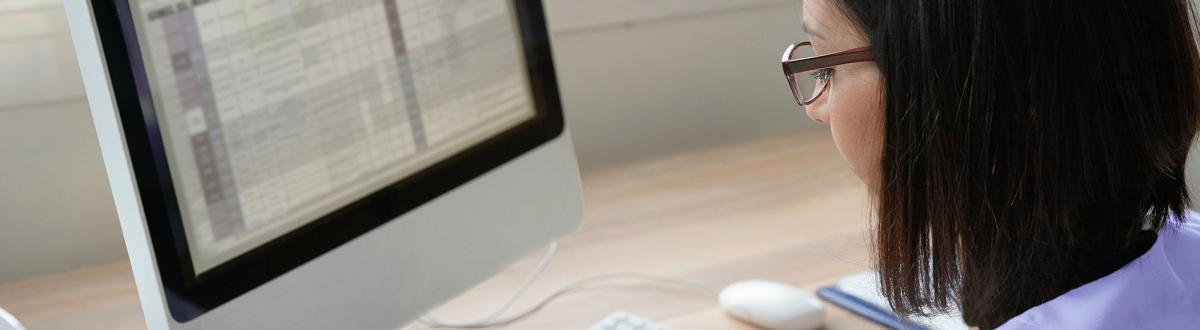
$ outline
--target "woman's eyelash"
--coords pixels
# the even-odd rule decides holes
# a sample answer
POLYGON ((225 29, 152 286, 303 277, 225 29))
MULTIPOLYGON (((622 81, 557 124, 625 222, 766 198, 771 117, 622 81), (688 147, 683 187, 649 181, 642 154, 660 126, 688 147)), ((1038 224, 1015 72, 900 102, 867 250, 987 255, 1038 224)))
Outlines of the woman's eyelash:
POLYGON ((828 78, 832 70, 829 68, 823 68, 825 69, 821 69, 810 72, 809 75, 814 79, 820 80, 828 78))

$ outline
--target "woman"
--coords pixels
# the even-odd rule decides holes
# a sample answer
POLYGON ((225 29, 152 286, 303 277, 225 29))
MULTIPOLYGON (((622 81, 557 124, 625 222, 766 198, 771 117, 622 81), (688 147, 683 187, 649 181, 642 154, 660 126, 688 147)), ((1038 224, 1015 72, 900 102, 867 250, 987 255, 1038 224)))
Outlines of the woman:
POLYGON ((1200 63, 1187 0, 1144 0, 1140 1, 982 0, 803 0, 803 22, 811 41, 790 46, 783 65, 798 101, 814 120, 830 125, 837 146, 857 175, 869 186, 877 206, 874 252, 884 294, 898 313, 912 315, 960 308, 967 324, 985 329, 1048 328, 1067 329, 1200 328, 1200 219, 1187 208, 1184 169, 1188 148, 1200 125, 1200 63))

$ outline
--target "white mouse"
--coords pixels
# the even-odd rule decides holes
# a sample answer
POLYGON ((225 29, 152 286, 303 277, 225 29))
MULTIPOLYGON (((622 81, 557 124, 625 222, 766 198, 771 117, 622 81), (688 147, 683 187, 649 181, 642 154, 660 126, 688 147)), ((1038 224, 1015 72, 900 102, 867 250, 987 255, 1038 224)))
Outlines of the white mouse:
POLYGON ((825 311, 823 305, 816 297, 793 286, 777 282, 762 280, 750 280, 731 284, 720 291, 719 302, 726 312, 736 318, 763 328, 775 330, 804 330, 817 329, 823 325, 825 311))

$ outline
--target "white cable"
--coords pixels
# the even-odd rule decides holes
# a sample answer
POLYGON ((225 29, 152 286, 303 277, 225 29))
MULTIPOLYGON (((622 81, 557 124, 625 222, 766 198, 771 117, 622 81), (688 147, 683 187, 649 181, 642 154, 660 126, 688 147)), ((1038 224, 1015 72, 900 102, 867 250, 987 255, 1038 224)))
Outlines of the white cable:
POLYGON ((505 304, 495 312, 485 317, 471 321, 445 321, 430 314, 420 319, 417 323, 423 323, 428 326, 438 328, 480 328, 507 325, 525 318, 540 310, 555 300, 573 291, 581 289, 593 283, 622 279, 633 279, 650 281, 684 286, 717 296, 720 290, 710 285, 689 280, 658 275, 633 272, 620 272, 603 274, 575 281, 552 293, 534 305, 509 317, 500 318, 529 287, 537 276, 544 271, 546 266, 557 250, 557 241, 554 241, 540 263, 527 277, 505 304))
MULTIPOLYGON (((2 308, 0 308, 0 321, 4 321, 1 325, 5 325, 9 326, 13 330, 26 330, 22 325, 14 316, 10 314, 2 308)), ((1 327, 0 327, 0 329, 6 329, 1 327)))
POLYGON ((551 294, 532 307, 506 318, 490 320, 492 322, 469 324, 465 323, 450 324, 425 321, 427 326, 442 328, 480 328, 507 325, 525 318, 540 310, 555 300, 573 291, 581 289, 592 283, 621 279, 636 279, 661 282, 663 283, 681 285, 700 290, 715 296, 719 293, 718 289, 707 285, 686 280, 650 274, 629 272, 613 273, 600 275, 576 281, 551 294))
POLYGON ((492 313, 476 320, 468 321, 447 321, 435 316, 432 314, 428 314, 419 321, 433 327, 466 328, 474 328, 491 326, 497 318, 507 311, 526 290, 531 286, 534 281, 544 270, 557 251, 558 245, 557 240, 553 240, 550 244, 546 253, 534 269, 523 281, 514 292, 505 304, 492 313))

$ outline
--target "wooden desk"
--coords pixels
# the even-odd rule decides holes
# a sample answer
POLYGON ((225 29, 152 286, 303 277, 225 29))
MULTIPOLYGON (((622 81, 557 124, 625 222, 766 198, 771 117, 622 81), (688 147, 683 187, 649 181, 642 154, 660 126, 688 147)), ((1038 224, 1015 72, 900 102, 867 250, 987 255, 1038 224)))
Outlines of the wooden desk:
MULTIPOLYGON (((597 274, 616 271, 634 271, 681 277, 721 286, 740 280, 760 278, 791 283, 810 291, 835 281, 839 277, 868 269, 869 259, 865 233, 869 206, 865 190, 842 161, 826 131, 820 130, 679 155, 584 174, 585 230, 561 239, 559 252, 545 272, 516 307, 520 309, 572 281, 597 274)), ((115 329, 144 327, 128 263, 119 263, 0 286, 0 304, 22 320, 30 329, 115 329)), ((563 297, 531 317, 510 327, 516 329, 584 329, 616 310, 625 310, 679 329, 749 329, 753 328, 725 317, 713 297, 676 287, 635 281, 617 281, 563 297)), ((439 316, 450 319, 473 318, 490 311, 506 298, 544 253, 537 250, 467 293, 437 310, 439 316)), ((855 329, 876 327, 836 307, 828 307, 827 329, 855 329)))

